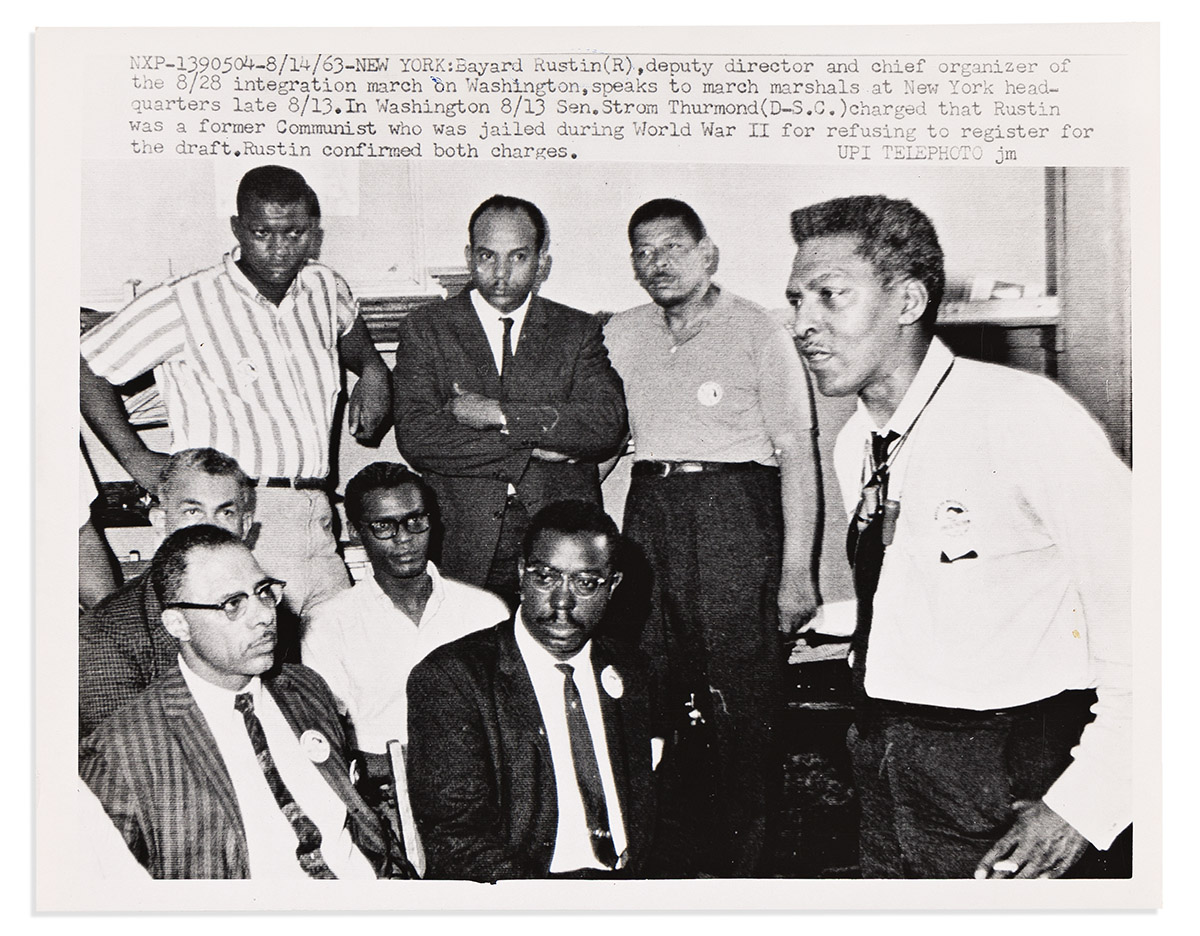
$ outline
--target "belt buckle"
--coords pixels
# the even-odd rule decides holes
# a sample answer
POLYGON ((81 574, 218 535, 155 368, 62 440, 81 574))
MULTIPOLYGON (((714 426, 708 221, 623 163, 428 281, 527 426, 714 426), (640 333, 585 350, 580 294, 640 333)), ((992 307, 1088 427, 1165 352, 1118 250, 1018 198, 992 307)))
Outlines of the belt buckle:
POLYGON ((696 462, 681 462, 676 465, 675 470, 681 473, 694 473, 703 472, 704 468, 703 464, 696 462))
POLYGON ((661 478, 665 478, 669 476, 675 468, 674 462, 664 461, 659 463, 660 472, 658 476, 661 478))

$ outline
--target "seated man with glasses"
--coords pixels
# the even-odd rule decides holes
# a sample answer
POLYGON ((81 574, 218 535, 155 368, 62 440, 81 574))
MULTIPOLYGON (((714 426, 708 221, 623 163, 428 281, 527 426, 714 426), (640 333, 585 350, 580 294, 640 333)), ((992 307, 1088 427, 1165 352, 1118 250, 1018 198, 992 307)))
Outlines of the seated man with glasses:
POLYGON ((622 577, 615 564, 619 535, 614 522, 598 505, 580 500, 553 503, 534 515, 524 537, 520 567, 520 604, 512 620, 436 649, 414 669, 409 681, 409 787, 413 810, 425 850, 427 877, 489 881, 510 878, 650 876, 656 805, 654 766, 663 741, 651 738, 646 672, 633 651, 602 637, 592 638, 622 577))
MULTIPOLYGON (((147 572, 126 583, 91 610, 80 620, 78 689, 80 738, 84 737, 111 714, 142 692, 159 676, 175 666, 179 646, 162 625, 160 605, 147 572)), ((197 524, 209 524, 229 530, 241 539, 251 539, 254 526, 255 487, 234 459, 209 447, 178 451, 169 457, 158 480, 156 504, 148 513, 155 531, 165 537, 176 530, 197 524)))
POLYGON ((501 599, 482 589, 443 577, 428 557, 433 532, 434 495, 424 480, 401 463, 377 462, 365 467, 347 483, 344 502, 347 516, 371 563, 371 575, 314 609, 302 642, 302 661, 325 678, 350 719, 366 776, 360 786, 369 800, 378 797, 391 778, 387 749, 389 740, 407 741, 406 681, 413 667, 436 647, 507 619, 509 612, 501 599))
POLYGON ((365 804, 351 782, 344 735, 333 698, 323 680, 306 667, 285 664, 275 671, 276 612, 285 584, 264 574, 250 550, 229 530, 199 524, 172 533, 156 553, 150 575, 162 607, 162 623, 180 645, 177 665, 93 732, 84 742, 80 772, 139 862, 159 879, 213 878, 329 879, 409 876, 389 826, 365 804))

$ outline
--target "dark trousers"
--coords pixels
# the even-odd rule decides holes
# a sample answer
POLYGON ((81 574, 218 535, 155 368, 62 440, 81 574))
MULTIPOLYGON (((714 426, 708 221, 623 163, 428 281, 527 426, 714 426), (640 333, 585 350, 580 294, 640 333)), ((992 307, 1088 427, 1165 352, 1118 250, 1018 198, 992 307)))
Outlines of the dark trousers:
POLYGON ((516 494, 509 494, 506 501, 499 539, 483 587, 502 598, 508 606, 510 612, 514 611, 519 603, 519 590, 518 562, 522 554, 522 541, 530 519, 528 511, 516 494))
POLYGON ((861 807, 860 860, 863 878, 970 878, 981 858, 1012 823, 1014 801, 1039 799, 1066 767, 1084 726, 1093 719, 1089 709, 1096 697, 1091 691, 1069 691, 1047 700, 1007 712, 984 713, 868 701, 860 710, 847 738, 861 807))
POLYGON ((742 472, 675 474, 665 478, 634 477, 627 502, 623 531, 634 546, 626 570, 631 594, 644 593, 648 610, 638 641, 649 658, 661 700, 658 715, 673 744, 662 764, 662 848, 686 859, 679 871, 733 877, 755 876, 759 872, 770 812, 783 777, 772 731, 781 697, 782 650, 777 631, 777 596, 782 550, 782 513, 778 470, 762 466, 742 472))

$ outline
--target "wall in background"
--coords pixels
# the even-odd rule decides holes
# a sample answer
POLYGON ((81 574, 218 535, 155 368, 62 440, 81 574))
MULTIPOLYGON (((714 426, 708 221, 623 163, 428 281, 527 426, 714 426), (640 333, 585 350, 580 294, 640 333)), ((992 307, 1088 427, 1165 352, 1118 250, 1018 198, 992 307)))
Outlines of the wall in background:
MULTIPOLYGON (((908 198, 929 214, 937 225, 951 273, 982 274, 1011 282, 1045 284, 1043 170, 1036 168, 965 169, 896 163, 865 168, 702 164, 573 164, 557 168, 412 162, 380 165, 319 162, 296 164, 321 196, 326 234, 322 258, 359 289, 388 272, 423 286, 426 269, 462 265, 468 215, 479 202, 497 191, 529 198, 542 208, 550 223, 554 266, 544 294, 592 312, 621 310, 646 299, 632 277, 625 229, 630 214, 642 201, 663 196, 681 198, 696 207, 721 251, 719 283, 768 307, 780 307, 793 252, 788 225, 789 211, 812 202, 850 194, 879 193, 908 198)), ((84 164, 82 219, 82 302, 108 308, 120 305, 124 281, 137 277, 146 286, 214 263, 234 244, 228 222, 239 173, 252 166, 237 162, 237 174, 208 162, 183 160, 166 162, 92 161, 84 164)))

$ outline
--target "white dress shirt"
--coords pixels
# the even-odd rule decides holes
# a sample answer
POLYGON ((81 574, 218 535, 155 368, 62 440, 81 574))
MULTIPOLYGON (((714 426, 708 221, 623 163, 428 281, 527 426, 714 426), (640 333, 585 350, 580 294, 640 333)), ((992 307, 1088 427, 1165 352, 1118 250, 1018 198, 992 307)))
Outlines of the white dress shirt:
POLYGON ((295 831, 279 807, 259 765, 241 713, 234 708, 236 695, 250 693, 278 772, 296 803, 318 828, 322 836, 321 855, 338 879, 376 879, 372 866, 354 843, 347 824, 347 812, 345 804, 301 749, 300 742, 261 680, 254 676, 244 689, 233 691, 214 685, 192 672, 181 655, 179 661, 181 672, 211 731, 229 775, 240 810, 247 846, 251 878, 310 879, 296 858, 297 840, 295 831))
POLYGON ((301 647, 303 663, 322 675, 352 721, 359 750, 385 754, 389 740, 407 741, 407 681, 412 669, 433 649, 473 632, 507 620, 509 613, 501 599, 482 589, 443 577, 432 562, 425 568, 432 581, 432 590, 419 622, 415 622, 396 607, 371 575, 314 608, 301 647))
POLYGON ((532 293, 528 295, 520 306, 507 315, 489 304, 476 290, 472 289, 469 293, 472 305, 480 321, 492 351, 498 375, 501 371, 503 358, 503 340, 504 328, 502 317, 512 318, 513 323, 510 338, 513 354, 516 354, 523 323, 530 304, 532 293))
POLYGON ((839 435, 833 457, 849 518, 858 503, 871 432, 906 432, 952 361, 954 366, 892 461, 888 495, 901 506, 893 543, 887 549, 874 602, 865 688, 870 697, 937 706, 979 710, 1004 709, 1052 697, 1069 688, 1097 689, 1096 720, 1087 727, 1068 767, 1045 796, 1045 802, 1097 846, 1105 849, 1131 819, 1131 735, 1130 474, 1095 421, 1058 384, 1024 372, 954 356, 936 339, 908 391, 887 426, 877 427, 861 402, 839 435))
POLYGON ((546 730, 554 770, 558 813, 558 826, 550 872, 559 873, 588 868, 604 868, 593 852, 590 832, 575 771, 564 701, 564 674, 555 667, 565 661, 574 668, 574 676, 590 731, 602 782, 615 854, 619 856, 625 851, 627 844, 616 787, 607 746, 605 727, 594 670, 590 658, 591 645, 590 640, 572 659, 560 661, 543 648, 526 628, 518 608, 515 631, 517 645, 530 676, 546 730))

